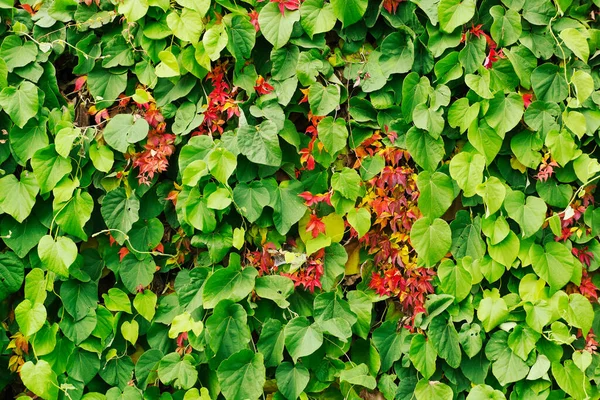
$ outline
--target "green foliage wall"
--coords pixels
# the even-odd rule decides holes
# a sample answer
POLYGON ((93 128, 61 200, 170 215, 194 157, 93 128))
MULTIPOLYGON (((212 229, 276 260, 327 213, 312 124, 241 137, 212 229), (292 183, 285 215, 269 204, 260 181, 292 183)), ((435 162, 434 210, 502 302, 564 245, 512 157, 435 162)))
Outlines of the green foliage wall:
POLYGON ((599 331, 600 208, 596 206, 600 112, 598 0, 173 0, 0 0, 0 397, 28 399, 229 399, 397 399, 438 400, 600 399, 600 360, 594 333, 599 331))

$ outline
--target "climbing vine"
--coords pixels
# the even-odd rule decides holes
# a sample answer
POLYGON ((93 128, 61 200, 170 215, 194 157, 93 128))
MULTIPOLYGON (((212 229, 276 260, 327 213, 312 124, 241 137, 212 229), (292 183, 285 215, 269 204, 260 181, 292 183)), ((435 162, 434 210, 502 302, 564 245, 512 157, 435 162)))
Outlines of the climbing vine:
POLYGON ((380 399, 401 400, 600 399, 600 363, 596 334, 599 330, 600 209, 597 204, 600 98, 598 0, 83 0, 0 0, 0 397, 26 399, 205 399, 380 399))

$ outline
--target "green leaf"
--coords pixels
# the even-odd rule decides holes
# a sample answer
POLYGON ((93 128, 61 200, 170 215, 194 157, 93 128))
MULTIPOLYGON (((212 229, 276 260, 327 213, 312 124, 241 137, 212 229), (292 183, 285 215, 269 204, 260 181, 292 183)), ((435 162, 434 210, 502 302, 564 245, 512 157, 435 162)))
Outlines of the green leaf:
POLYGON ((384 39, 380 46, 380 48, 382 55, 379 60, 383 72, 385 76, 389 76, 391 74, 409 73, 414 62, 414 49, 413 38, 408 32, 402 31, 398 31, 390 34, 384 39))
POLYGON ((193 318, 187 311, 174 317, 169 329, 168 333, 168 337, 172 339, 177 338, 180 333, 185 332, 191 332, 197 336, 203 332, 204 326, 202 321, 198 321, 196 322, 193 318))
POLYGON ((441 172, 435 172, 432 174, 427 171, 422 171, 417 178, 417 185, 420 193, 419 200, 419 206, 422 213, 425 217, 432 218, 437 218, 442 216, 451 206, 455 198, 454 189, 451 178, 441 172))
POLYGON ((223 300, 217 304, 212 315, 206 321, 206 333, 207 341, 215 355, 218 361, 224 360, 240 350, 247 349, 251 338, 251 333, 247 321, 247 315, 243 307, 230 300, 223 300))
POLYGON ((412 120, 413 112, 417 105, 427 102, 430 93, 432 89, 429 81, 427 77, 420 77, 416 72, 412 72, 407 75, 402 84, 402 113, 406 122, 411 122, 412 120))
POLYGON ((90 158, 95 168, 100 171, 108 173, 111 169, 114 163, 114 155, 108 146, 103 145, 99 146, 96 142, 90 145, 89 152, 90 158))
POLYGON ((151 256, 147 255, 140 259, 139 259, 134 255, 130 253, 123 258, 119 267, 119 276, 125 287, 132 293, 137 293, 139 287, 146 287, 152 282, 156 269, 156 265, 151 256))
POLYGON ((38 245, 39 240, 47 233, 48 228, 41 224, 37 217, 33 216, 26 219, 21 223, 6 215, 0 222, 0 235, 5 244, 20 258, 25 258, 31 249, 38 245))
POLYGON ((409 356, 411 361, 417 370, 423 375, 424 379, 429 379, 434 374, 436 367, 437 354, 431 342, 425 338, 425 336, 421 334, 417 334, 412 338, 410 346, 409 356))
POLYGON ((493 362, 492 369, 493 374, 501 385, 506 385, 513 382, 517 382, 523 380, 527 375, 529 371, 529 368, 527 364, 509 348, 505 348, 496 361, 493 362))
POLYGON ((514 46, 509 49, 505 49, 504 52, 514 69, 523 87, 527 89, 531 88, 531 73, 537 66, 537 60, 533 53, 526 47, 522 45, 514 46))
POLYGON ((489 165, 495 158, 502 146, 504 135, 500 135, 497 131, 489 126, 485 120, 477 121, 475 119, 468 129, 468 135, 469 143, 481 154, 485 156, 487 165, 489 165))
POLYGON ((57 153, 61 156, 67 158, 73 146, 75 139, 81 136, 81 130, 78 128, 73 128, 69 127, 61 129, 56 135, 55 140, 55 148, 57 153))
POLYGON ((578 102, 581 104, 593 93, 594 88, 594 84, 593 79, 590 74, 584 71, 580 70, 573 71, 571 82, 575 87, 578 102))
POLYGON ((341 172, 337 172, 332 175, 331 181, 331 185, 334 191, 339 192, 342 196, 346 198, 354 201, 358 198, 362 191, 361 186, 361 180, 357 172, 355 170, 345 167, 341 172))
POLYGON ((500 297, 498 290, 494 288, 493 290, 484 290, 484 297, 481 301, 477 310, 477 317, 481 322, 486 332, 490 332, 494 328, 508 319, 509 315, 508 308, 504 299, 500 297))
POLYGON ((467 356, 471 358, 478 354, 482 347, 483 341, 485 337, 485 333, 481 332, 481 325, 474 323, 472 324, 466 323, 463 324, 459 333, 459 340, 462 347, 467 356))
POLYGON ((250 350, 241 350, 221 363, 217 371, 217 375, 221 388, 222 393, 227 400, 235 400, 242 399, 257 400, 263 393, 263 386, 266 380, 265 378, 266 372, 263 357, 261 353, 255 353, 250 350))
POLYGON ((97 108, 102 109, 107 107, 113 104, 121 93, 125 91, 127 84, 127 73, 114 73, 97 66, 94 70, 89 73, 87 83, 88 88, 96 103, 97 108))
POLYGON ((450 260, 446 260, 439 265, 438 270, 438 276, 440 280, 440 286, 443 292, 454 296, 458 303, 467 297, 471 290, 472 277, 469 271, 466 270, 460 263, 456 264, 450 260))
POLYGON ((17 126, 13 126, 9 133, 10 146, 15 154, 19 163, 23 165, 31 158, 36 151, 49 145, 49 140, 46 131, 46 118, 40 118, 40 120, 30 119, 22 129, 17 126))
POLYGON ((18 291, 23 283, 24 279, 24 272, 25 266, 17 255, 11 252, 8 252, 0 254, 0 301, 1 301, 9 297, 9 295, 18 291))
POLYGON ((12 216, 17 222, 22 223, 29 215, 35 204, 35 199, 39 191, 39 187, 36 179, 33 174, 27 171, 22 171, 19 180, 13 175, 7 175, 0 179, 0 209, 12 216))
POLYGON ((345 147, 348 136, 348 132, 345 121, 342 119, 333 119, 333 117, 327 117, 320 121, 317 128, 319 140, 320 140, 327 151, 329 153, 333 156, 345 147))
POLYGON ((232 153, 226 149, 218 147, 212 150, 209 154, 206 160, 209 169, 212 175, 220 182, 226 185, 229 178, 233 173, 237 165, 237 157, 232 153))
POLYGON ((144 17, 147 12, 149 7, 148 0, 124 0, 118 7, 118 12, 122 14, 126 17, 129 22, 134 22, 144 17))
POLYGON ((492 37, 499 47, 505 47, 514 43, 518 40, 522 32, 521 21, 521 17, 517 11, 510 9, 506 10, 501 6, 493 6, 489 11, 494 20, 492 25, 490 31, 492 37))
POLYGON ((493 244, 488 238, 488 250, 489 254, 493 260, 508 268, 510 268, 515 260, 519 252, 520 242, 518 236, 511 230, 506 237, 501 241, 495 244, 493 244))
POLYGON ((505 97, 504 93, 498 92, 490 102, 488 110, 485 117, 487 123, 490 127, 495 129, 497 133, 500 137, 504 138, 505 133, 513 129, 520 121, 523 115, 524 105, 522 97, 517 94, 512 93, 505 97))
POLYGON ((354 290, 347 293, 347 297, 351 311, 355 313, 357 317, 357 322, 353 326, 353 332, 363 338, 366 339, 370 331, 372 316, 372 311, 373 307, 371 297, 362 291, 354 290))
POLYGON ((490 79, 489 72, 484 69, 480 69, 480 75, 468 74, 465 77, 465 82, 469 88, 473 90, 476 94, 485 99, 492 99, 494 96, 490 90, 490 79))
POLYGON ((452 234, 452 246, 450 250, 456 259, 459 259, 468 256, 475 260, 480 259, 485 253, 485 244, 481 238, 481 221, 479 216, 476 216, 473 220, 471 217, 465 210, 458 211, 454 220, 451 224, 452 234))
POLYGON ((151 322, 155 314, 156 310, 157 299, 157 295, 150 290, 146 289, 142 292, 137 292, 135 297, 133 301, 133 305, 136 311, 143 317, 148 321, 151 322))
POLYGON ((545 143, 552 155, 552 157, 559 165, 564 167, 567 163, 581 155, 581 150, 579 150, 571 134, 566 130, 564 129, 560 131, 555 130, 549 131, 546 136, 545 143))
POLYGON ((29 299, 24 299, 14 310, 15 319, 19 326, 21 333, 25 336, 32 336, 42 328, 46 320, 47 316, 46 309, 42 303, 36 303, 32 304, 29 299))
POLYGON ((509 335, 507 343, 511 350, 524 361, 527 361, 528 357, 532 350, 534 350, 537 342, 541 336, 539 333, 528 327, 524 327, 518 324, 509 335))
POLYGON ((417 400, 452 400, 454 396, 453 392, 451 388, 445 384, 437 381, 429 381, 425 379, 421 379, 417 384, 414 390, 414 395, 417 400))
POLYGON ((203 307, 207 309, 214 308, 222 299, 229 299, 235 302, 239 301, 246 297, 254 288, 255 283, 255 279, 258 273, 255 268, 248 268, 240 269, 239 267, 229 266, 231 267, 219 269, 206 280, 203 291, 203 307))
POLYGON ((443 131, 445 123, 443 116, 443 110, 441 109, 435 110, 434 108, 430 108, 425 104, 418 104, 413 111, 413 122, 416 127, 425 131, 435 139, 438 139, 443 131))
POLYGON ((283 359, 284 343, 284 332, 282 324, 279 320, 269 318, 264 324, 257 344, 257 348, 260 353, 262 353, 265 359, 265 367, 272 367, 280 365, 283 359))
POLYGON ((566 28, 560 32, 559 36, 563 41, 566 46, 579 58, 586 63, 588 62, 589 52, 589 48, 586 37, 578 30, 574 28, 566 28))
POLYGON ((348 303, 344 300, 339 298, 334 292, 326 292, 317 296, 314 301, 314 312, 315 322, 320 329, 325 333, 335 336, 345 342, 353 334, 351 329, 357 320, 357 316, 351 310, 348 303))
POLYGON ((20 375, 24 385, 36 395, 47 400, 57 399, 59 395, 59 387, 57 377, 50 364, 46 361, 42 360, 38 360, 35 364, 33 362, 29 361, 22 365, 20 372, 20 375))
POLYGON ((353 385, 357 385, 365 387, 368 389, 373 390, 378 385, 374 377, 369 375, 369 369, 366 364, 362 363, 351 368, 341 371, 340 376, 340 382, 347 382, 353 385))
POLYGON ((131 307, 131 303, 127 294, 121 290, 117 288, 110 288, 108 292, 102 295, 104 302, 105 307, 109 310, 115 312, 122 311, 131 314, 132 312, 131 307))
POLYGON ((253 223, 259 218, 265 206, 269 205, 270 197, 268 190, 261 181, 254 181, 249 184, 243 183, 237 184, 233 191, 233 198, 236 204, 240 209, 241 214, 247 218, 249 222, 253 223))
POLYGON ((589 381, 583 372, 574 364, 572 360, 565 360, 564 366, 557 362, 552 362, 552 374, 561 389, 577 400, 582 400, 588 398, 588 394, 592 391, 592 388, 589 381))
POLYGON ((565 208, 569 205, 569 202, 573 194, 573 188, 569 185, 560 185, 553 179, 551 178, 545 181, 539 180, 536 184, 536 189, 541 197, 549 206, 565 208))
POLYGON ((527 131, 524 131, 514 136, 513 136, 510 142, 510 146, 518 161, 526 167, 536 170, 542 159, 542 157, 539 151, 543 148, 543 143, 538 134, 527 131))
POLYGON ((444 32, 451 33, 458 27, 467 23, 474 15, 476 7, 476 2, 473 0, 440 0, 438 7, 438 15, 440 27, 444 32))
POLYGON ((156 218, 143 221, 139 221, 134 224, 130 232, 130 244, 133 249, 140 251, 144 251, 152 249, 159 245, 164 234, 164 227, 162 222, 156 218))
POLYGON ((310 355, 320 348, 323 343, 323 334, 317 325, 313 324, 305 317, 296 317, 286 324, 284 331, 285 341, 285 346, 295 363, 298 358, 310 355))
POLYGON ((12 72, 16 68, 23 67, 35 61, 38 54, 38 48, 33 41, 27 41, 23 43, 21 37, 14 35, 6 35, 0 48, 0 57, 5 62, 8 72, 12 72))
POLYGON ((420 258, 425 264, 428 267, 432 266, 442 259, 447 254, 451 247, 452 243, 452 233, 448 224, 443 220, 438 218, 433 220, 426 218, 421 218, 414 223, 410 235, 411 241, 420 258))
POLYGON ((506 190, 504 184, 497 178, 492 176, 483 183, 477 186, 476 193, 481 196, 487 208, 486 216, 489 216, 495 213, 499 210, 503 203, 504 202, 506 190))
POLYGON ((359 21, 364 15, 368 5, 368 0, 332 0, 331 3, 333 7, 333 11, 335 15, 342 23, 343 28, 353 24, 359 21))
POLYGON ((504 216, 497 216, 493 215, 483 220, 482 229, 485 235, 489 238, 490 244, 496 245, 506 238, 510 232, 510 228, 504 216))
POLYGON ((285 235, 291 228, 295 224, 303 217, 306 211, 306 207, 303 200, 299 195, 303 190, 303 185, 298 181, 282 181, 277 188, 273 187, 269 204, 273 209, 273 221, 277 230, 280 234, 285 235))
POLYGON ((273 45, 276 50, 287 44, 291 36, 294 24, 300 20, 300 12, 296 11, 291 11, 285 8, 283 14, 280 10, 277 4, 267 3, 260 12, 258 20, 261 31, 267 41, 273 45))
POLYGON ((95 310, 98 302, 98 284, 92 281, 88 282, 81 282, 74 280, 68 280, 61 285, 60 294, 63 301, 63 305, 66 311, 77 321, 81 320, 87 315, 90 310, 95 310))
MULTIPOLYGON (((200 13, 188 8, 184 8, 181 13, 174 11, 170 12, 166 19, 167 24, 175 36, 183 41, 190 42, 194 44, 198 43, 201 34, 204 29, 203 17, 200 13)), ((159 56, 162 61, 167 61, 166 63, 164 72, 168 74, 177 73, 179 72, 178 68, 174 69, 175 65, 174 62, 175 60, 168 55, 169 51, 164 51, 163 57, 159 56)))
POLYGON ((348 255, 344 247, 338 243, 332 243, 331 245, 325 248, 324 269, 324 274, 321 279, 322 285, 325 290, 332 290, 339 282, 341 276, 345 270, 345 265, 348 260, 348 255))
POLYGON ((251 161, 255 163, 272 166, 280 166, 282 161, 282 152, 279 143, 277 125, 268 119, 257 126, 244 125, 239 128, 237 138, 238 145, 242 153, 251 161))
POLYGON ((227 48, 234 57, 238 64, 246 58, 250 57, 255 44, 256 34, 254 27, 250 21, 250 18, 244 15, 234 14, 230 14, 234 16, 230 20, 226 19, 228 38, 227 48))
POLYGON ((174 352, 163 357, 158 366, 158 375, 162 384, 170 384, 172 383, 175 388, 190 389, 196 382, 198 378, 198 372, 194 367, 194 358, 188 354, 184 355, 182 359, 178 353, 174 352))
POLYGON ((389 370, 397 360, 399 360, 403 353, 403 344, 405 336, 397 332, 397 322, 386 321, 373 331, 372 340, 374 345, 382 356, 381 361, 381 371, 385 372, 389 370))
POLYGON ((531 75, 531 82, 536 98, 543 101, 552 102, 560 102, 566 99, 568 95, 568 86, 560 67, 554 64, 546 63, 536 68, 531 75))
POLYGON ((201 196, 198 188, 194 186, 189 195, 185 207, 185 221, 195 228, 205 233, 213 232, 216 228, 217 223, 214 211, 208 207, 207 199, 201 196))
MULTIPOLYGON (((170 51, 166 50, 159 52, 158 56, 161 61, 156 67, 155 72, 157 77, 162 78, 168 78, 180 76, 180 69, 178 61, 174 54, 170 51)), ((196 41, 199 39, 195 36, 190 36, 186 33, 184 34, 179 31, 181 29, 186 30, 183 26, 184 22, 180 20, 177 13, 174 12, 169 15, 168 22, 173 21, 174 26, 170 28, 179 33, 178 37, 184 40, 196 41)))
POLYGON ((573 257, 570 252, 563 244, 556 242, 547 242, 544 248, 541 245, 535 244, 529 249, 529 254, 533 268, 537 275, 549 284, 551 290, 559 290, 570 281, 574 268, 573 257))
POLYGON ((485 158, 479 154, 468 153, 463 151, 453 157, 450 163, 450 173, 453 179, 457 181, 458 185, 463 190, 465 197, 471 197, 475 195, 479 184, 480 184, 483 178, 483 171, 485 167, 485 158))
POLYGON ((358 234, 358 238, 360 238, 366 234, 369 230, 371 226, 371 215, 367 209, 363 208, 359 208, 357 209, 353 209, 348 212, 346 217, 349 224, 356 230, 358 234))
POLYGON ((471 389, 466 399, 467 400, 505 400, 506 398, 502 392, 484 384, 479 384, 471 389))
POLYGON ((522 238, 526 238, 536 233, 543 225, 547 209, 545 202, 538 197, 530 196, 526 198, 524 193, 519 191, 513 191, 507 195, 504 201, 504 206, 511 219, 518 223, 521 229, 522 238))
POLYGON ((301 364, 295 365, 289 362, 284 362, 278 366, 275 374, 278 390, 289 400, 296 400, 304 390, 308 384, 310 379, 309 372, 307 368, 301 364))
POLYGON ((9 115, 11 119, 19 128, 23 128, 30 119, 37 115, 40 107, 37 86, 30 82, 24 81, 17 87, 10 86, 3 88, 0 94, 0 107, 9 115))
POLYGON ((55 188, 59 181, 66 175, 72 171, 72 166, 69 159, 59 156, 55 150, 55 145, 51 145, 37 151, 33 156, 31 162, 33 169, 33 171, 40 186, 40 193, 43 194, 48 192, 55 188))
POLYGON ((303 30, 312 38, 316 34, 328 32, 334 28, 336 21, 336 16, 334 12, 334 6, 330 3, 326 3, 322 0, 306 0, 300 7, 301 23, 303 30))
POLYGON ((578 179, 584 183, 582 184, 586 184, 600 172, 600 164, 596 159, 591 157, 587 154, 582 154, 574 160, 573 164, 573 168, 578 179))
POLYGON ((406 139, 406 145, 409 152, 412 156, 417 164, 427 171, 435 171, 439 163, 442 159, 445 153, 444 146, 444 142, 442 137, 435 139, 424 131, 416 128, 412 128, 407 132, 406 139))
POLYGON ((121 333, 124 339, 129 342, 135 347, 139 334, 139 325, 137 321, 133 320, 131 321, 125 321, 121 326, 121 333))
POLYGON ((103 200, 101 208, 101 213, 108 228, 115 231, 111 231, 111 236, 120 244, 125 243, 127 233, 130 231, 133 225, 139 218, 138 214, 140 207, 140 203, 137 197, 133 194, 129 197, 124 188, 118 188, 107 193, 103 200))
POLYGON ((461 352, 459 344, 459 336, 452 322, 450 321, 446 321, 446 316, 441 315, 432 319, 429 326, 429 338, 438 355, 445 360, 453 368, 458 368, 461 363, 461 352))
POLYGON ((286 299, 288 297, 294 292, 294 282, 288 277, 276 275, 266 276, 258 277, 256 280, 255 290, 257 295, 262 298, 273 300, 280 308, 288 308, 290 304, 286 299))
POLYGON ((195 160, 188 164, 183 173, 182 178, 182 182, 184 185, 193 187, 197 185, 201 178, 209 174, 208 167, 204 160, 195 160))
POLYGON ((335 110, 340 105, 340 90, 337 85, 333 85, 333 84, 325 86, 318 82, 311 85, 310 86, 308 94, 308 100, 312 113, 316 116, 325 116, 335 110))
POLYGON ((570 325, 581 329, 583 335, 587 335, 592 326, 592 323, 594 319, 594 311, 590 302, 587 298, 580 294, 576 293, 569 294, 569 303, 565 313, 561 310, 563 317, 570 325))
POLYGON ((45 235, 40 241, 38 247, 38 254, 42 263, 48 270, 53 272, 60 276, 67 277, 69 276, 69 267, 74 263, 77 256, 77 247, 73 241, 69 238, 64 236, 60 236, 55 239, 50 235, 45 235))
POLYGON ((207 30, 203 36, 203 41, 204 47, 212 61, 215 61, 219 59, 221 52, 226 46, 228 41, 228 37, 225 28, 225 24, 214 24, 211 28, 207 30))
POLYGON ((87 240, 87 235, 83 229, 87 221, 91 218, 94 202, 90 194, 86 192, 82 192, 79 188, 71 198, 64 201, 59 201, 65 199, 58 199, 55 195, 55 201, 53 204, 53 208, 58 211, 55 215, 57 224, 67 233, 76 236, 84 241, 87 240))
POLYGON ((104 130, 103 135, 108 145, 119 152, 126 153, 130 144, 133 144, 145 139, 148 134, 149 128, 148 122, 143 118, 135 119, 133 115, 129 114, 119 114, 110 119, 104 130))
POLYGON ((454 128, 459 128, 461 133, 466 131, 479 114, 480 103, 475 103, 469 106, 469 100, 466 98, 460 98, 451 105, 448 111, 448 116, 447 116, 449 125, 454 128))

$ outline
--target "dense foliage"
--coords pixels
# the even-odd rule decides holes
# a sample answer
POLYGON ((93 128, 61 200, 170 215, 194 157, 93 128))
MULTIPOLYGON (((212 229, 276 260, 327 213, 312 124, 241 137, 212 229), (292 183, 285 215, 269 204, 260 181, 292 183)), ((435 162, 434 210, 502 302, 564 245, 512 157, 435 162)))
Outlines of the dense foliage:
POLYGON ((374 399, 600 399, 600 363, 594 331, 599 332, 600 207, 596 206, 600 109, 598 0, 238 0, 0 0, 0 396, 51 399, 374 399))

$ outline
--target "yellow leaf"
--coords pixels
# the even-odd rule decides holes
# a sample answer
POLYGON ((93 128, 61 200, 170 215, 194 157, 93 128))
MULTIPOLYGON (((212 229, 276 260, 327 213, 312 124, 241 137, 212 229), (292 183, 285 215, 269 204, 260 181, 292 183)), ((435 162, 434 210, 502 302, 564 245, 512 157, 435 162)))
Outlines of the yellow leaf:
POLYGON ((358 242, 353 242, 345 246, 345 249, 348 255, 348 259, 345 265, 345 275, 354 275, 360 273, 360 247, 358 242))

